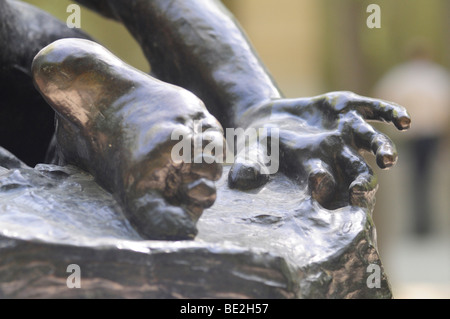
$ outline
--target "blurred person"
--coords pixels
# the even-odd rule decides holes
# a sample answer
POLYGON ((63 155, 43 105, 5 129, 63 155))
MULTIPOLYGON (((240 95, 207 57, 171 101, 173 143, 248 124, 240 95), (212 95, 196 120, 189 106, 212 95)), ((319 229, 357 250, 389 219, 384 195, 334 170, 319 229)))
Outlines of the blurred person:
POLYGON ((375 97, 396 102, 406 107, 415 123, 407 137, 407 144, 410 149, 411 158, 413 165, 413 181, 412 190, 414 210, 413 221, 413 232, 417 235, 425 235, 430 234, 432 230, 433 216, 430 190, 432 174, 432 163, 448 130, 450 119, 450 74, 447 69, 433 61, 431 51, 425 41, 417 41, 409 46, 408 55, 408 60, 397 66, 385 74, 375 87, 375 97))

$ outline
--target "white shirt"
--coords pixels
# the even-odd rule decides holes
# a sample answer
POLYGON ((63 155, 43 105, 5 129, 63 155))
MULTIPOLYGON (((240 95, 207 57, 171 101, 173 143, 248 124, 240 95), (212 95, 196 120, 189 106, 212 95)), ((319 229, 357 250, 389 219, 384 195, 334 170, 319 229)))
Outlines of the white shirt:
POLYGON ((377 85, 375 91, 375 96, 381 99, 395 102, 405 107, 411 115, 412 121, 411 129, 407 132, 409 137, 416 136, 431 136, 442 135, 448 128, 450 121, 450 75, 446 69, 430 61, 424 60, 416 60, 404 63, 396 67, 386 74, 377 85))

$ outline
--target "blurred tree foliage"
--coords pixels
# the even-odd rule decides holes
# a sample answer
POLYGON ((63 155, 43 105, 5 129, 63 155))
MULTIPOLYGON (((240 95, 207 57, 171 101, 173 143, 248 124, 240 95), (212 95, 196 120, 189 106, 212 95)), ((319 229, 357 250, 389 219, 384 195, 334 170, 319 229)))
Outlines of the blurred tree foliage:
POLYGON ((446 0, 341 0, 320 0, 325 2, 326 14, 326 31, 324 37, 325 49, 327 53, 325 61, 326 65, 326 72, 325 79, 330 90, 343 89, 356 91, 362 94, 370 95, 372 87, 381 76, 392 67, 406 59, 407 50, 413 40, 426 39, 435 61, 449 67, 450 63, 450 1, 446 0), (366 25, 366 20, 369 15, 366 11, 367 5, 375 3, 381 6, 381 29, 369 29, 366 25))

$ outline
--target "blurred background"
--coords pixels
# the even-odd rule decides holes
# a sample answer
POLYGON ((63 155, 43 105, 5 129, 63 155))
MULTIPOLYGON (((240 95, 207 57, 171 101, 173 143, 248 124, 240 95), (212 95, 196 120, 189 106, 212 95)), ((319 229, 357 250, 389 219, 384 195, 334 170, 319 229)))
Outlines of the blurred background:
MULTIPOLYGON (((377 227, 379 251, 395 298, 450 298, 450 124, 448 120, 450 112, 448 72, 450 68, 450 0, 224 0, 224 4, 232 11, 248 35, 254 46, 287 97, 311 96, 334 90, 349 90, 362 95, 392 100, 407 107, 413 118, 412 129, 406 133, 398 133, 391 125, 375 124, 378 129, 388 134, 396 143, 399 153, 399 163, 388 171, 378 170, 372 156, 366 157, 378 176, 379 184, 374 219, 377 227), (371 13, 366 11, 368 6, 374 3, 381 7, 381 28, 368 28, 366 22, 371 13)), ((130 64, 146 72, 151 70, 140 49, 124 27, 82 8, 81 15, 81 28, 130 64)), ((71 0, 28 0, 33 4, 49 12, 64 22, 70 14, 65 11, 71 0)))

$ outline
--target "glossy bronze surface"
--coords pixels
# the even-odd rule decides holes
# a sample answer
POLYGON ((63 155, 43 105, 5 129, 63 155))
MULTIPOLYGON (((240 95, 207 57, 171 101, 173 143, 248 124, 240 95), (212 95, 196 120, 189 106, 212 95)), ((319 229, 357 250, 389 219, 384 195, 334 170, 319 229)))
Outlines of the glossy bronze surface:
POLYGON ((259 59, 248 39, 236 20, 219 0, 177 0, 173 1, 161 0, 140 0, 132 2, 125 0, 77 0, 82 4, 124 24, 141 46, 144 53, 151 65, 152 73, 161 80, 181 86, 196 94, 205 104, 208 109, 221 123, 223 127, 240 127, 239 118, 247 108, 283 96, 264 65, 259 59))
MULTIPOLYGON (((256 128, 268 127, 280 129, 280 166, 285 174, 295 179, 309 179, 310 192, 320 203, 329 207, 340 206, 348 202, 362 206, 372 202, 377 184, 373 172, 359 154, 363 149, 375 153, 379 167, 388 168, 396 162, 397 156, 395 147, 389 138, 371 127, 365 120, 393 122, 399 130, 409 128, 410 119, 405 109, 401 106, 356 95, 350 92, 334 92, 311 98, 286 99, 256 54, 237 22, 220 1, 184 0, 167 1, 163 0, 139 0, 130 5, 128 1, 92 0, 77 0, 98 12, 123 23, 138 41, 151 64, 154 75, 162 80, 179 85, 193 92, 203 100, 207 108, 221 123, 223 127, 256 128)), ((264 173, 264 164, 259 161, 243 159, 238 155, 229 176, 230 186, 242 189, 252 189, 263 185, 270 179, 264 173)), ((257 152, 264 153, 264 146, 257 144, 251 147, 257 152)))
MULTIPOLYGON (((107 252, 122 267, 128 253, 121 253, 124 244, 138 265, 143 252, 163 251, 166 255, 145 261, 158 268, 157 276, 140 276, 151 281, 149 296, 163 296, 166 291, 174 289, 168 296, 179 297, 186 281, 196 297, 204 278, 221 284, 208 292, 221 294, 230 291, 230 283, 244 278, 255 284, 246 296, 262 287, 269 287, 271 294, 255 296, 320 297, 390 297, 387 281, 382 291, 367 290, 363 277, 369 263, 381 264, 376 252, 376 241, 371 216, 377 183, 374 173, 361 156, 362 151, 373 152, 381 169, 394 165, 397 159, 395 147, 388 137, 374 129, 366 120, 393 122, 400 131, 409 127, 410 119, 404 108, 395 104, 356 95, 350 92, 333 92, 310 98, 286 99, 258 57, 238 24, 222 4, 215 0, 78 0, 83 4, 124 24, 140 44, 158 80, 128 66, 101 46, 90 41, 60 38, 88 37, 66 26, 40 11, 12 0, 0 1, 0 36, 7 45, 0 51, 2 90, 10 94, 6 100, 13 108, 3 108, 6 133, 12 133, 23 96, 32 107, 37 94, 32 87, 30 68, 31 58, 41 49, 33 64, 34 83, 46 101, 56 112, 55 159, 59 165, 71 164, 88 171, 107 192, 102 191, 79 168, 42 166, 32 169, 6 151, 1 151, 1 195, 8 201, 15 193, 14 211, 2 211, 0 246, 12 254, 39 250, 42 254, 31 254, 32 261, 47 259, 49 267, 60 267, 59 258, 88 257, 98 252, 103 256, 105 242, 115 247, 107 252), (217 197, 214 183, 221 175, 221 165, 174 160, 171 153, 178 140, 171 139, 175 130, 187 137, 190 145, 207 140, 205 128, 219 140, 223 138, 222 128, 271 129, 264 140, 278 140, 280 174, 268 175, 265 155, 274 151, 258 140, 247 145, 257 156, 248 158, 237 152, 233 165, 218 183, 222 197, 211 209, 213 214, 200 219, 200 240, 186 243, 147 243, 145 239, 193 239, 197 233, 197 222, 204 210, 212 205, 217 197), (123 221, 117 205, 89 218, 103 202, 96 201, 96 194, 104 194, 106 203, 114 202, 107 193, 112 193, 129 221, 123 221), (30 206, 38 212, 18 219, 14 217, 30 206), (83 207, 82 218, 72 201, 70 190, 83 207), (44 207, 51 206, 59 221, 56 225, 44 207), (78 238, 68 254, 66 238, 78 238), (161 286, 158 276, 177 279, 161 286), (73 231, 72 220, 76 220, 84 231, 73 231), (117 243, 115 235, 134 234, 117 243), (102 215, 112 221, 112 225, 101 225, 102 215), (43 239, 52 244, 27 245, 43 239), (241 247, 237 250, 228 248, 230 242, 241 247), (167 261, 177 266, 166 270, 167 261), (34 227, 41 222, 50 227, 34 227), (230 280, 222 279, 221 274, 229 275, 230 280)), ((7 271, 0 274, 1 293, 8 290, 8 270, 18 265, 13 263, 1 268, 7 271)), ((21 110, 22 116, 39 127, 41 119, 34 113, 21 110)), ((48 133, 36 148, 44 153, 50 137, 48 133)), ((119 294, 128 289, 129 282, 121 282, 119 294)), ((38 128, 30 126, 25 129, 37 135, 38 128)), ((99 274, 94 268, 93 288, 99 274)), ((46 124, 53 113, 47 108, 46 124)), ((135 268, 132 264, 127 273, 133 275, 135 268)))
POLYGON ((370 211, 349 205, 337 210, 326 210, 304 192, 307 185, 298 183, 281 174, 274 176, 260 192, 245 192, 227 187, 228 167, 224 167, 224 174, 217 184, 217 200, 213 206, 205 210, 197 225, 199 232, 193 241, 160 241, 144 240, 124 217, 121 207, 111 194, 99 186, 90 174, 72 165, 64 166, 41 164, 33 168, 16 164, 20 161, 0 148, 0 248, 0 298, 251 298, 392 298, 389 284, 376 248, 376 235, 370 211), (81 289, 67 289, 67 266, 74 262, 81 267, 81 289), (368 267, 380 266, 379 287, 372 289, 366 284, 372 273, 367 271, 368 267))
POLYGON ((34 57, 43 47, 61 38, 81 38, 90 39, 88 35, 78 29, 69 29, 66 24, 47 13, 21 1, 3 0, 0 3, 0 40, 1 46, 0 55, 0 145, 12 152, 29 165, 33 166, 44 161, 49 143, 54 133, 54 113, 34 87, 31 76, 31 64, 34 57))
POLYGON ((57 113, 56 136, 59 164, 74 164, 89 171, 103 187, 117 196, 131 222, 144 237, 156 239, 182 239, 193 238, 196 232, 195 225, 204 208, 212 205, 215 199, 215 189, 211 181, 220 178, 220 166, 216 163, 173 162, 171 155, 172 148, 178 141, 172 140, 172 133, 177 130, 192 139, 202 138, 202 132, 196 131, 198 123, 218 135, 222 140, 222 130, 220 124, 209 114, 201 101, 191 93, 181 88, 162 82, 127 65, 101 46, 91 41, 76 39, 64 39, 55 42, 40 51, 33 62, 33 76, 37 87, 47 101, 57 113))
MULTIPOLYGON (((410 120, 404 108, 396 104, 360 96, 350 92, 332 92, 317 97, 296 99, 281 99, 250 109, 240 118, 245 127, 266 127, 277 128, 280 148, 280 165, 281 171, 292 178, 299 180, 308 180, 310 193, 321 204, 330 208, 340 207, 348 203, 362 207, 372 207, 377 186, 376 177, 359 152, 368 151, 375 155, 379 167, 384 169, 393 166, 397 160, 397 152, 394 144, 387 136, 375 130, 366 120, 382 120, 394 123, 398 129, 403 130, 409 128, 410 120)), ((230 187, 247 189, 261 186, 267 181, 259 177, 264 171, 264 165, 256 165, 250 161, 237 159, 229 176, 230 187)), ((256 143, 255 148, 264 148, 264 145, 256 143)))
MULTIPOLYGON (((142 0, 134 2, 85 0, 80 2, 107 16, 123 22, 140 43, 151 64, 153 74, 162 80, 179 85, 193 92, 203 100, 210 111, 226 127, 240 127, 245 129, 267 127, 278 129, 280 149, 279 165, 284 174, 296 180, 309 180, 309 193, 325 207, 339 207, 349 202, 361 206, 371 205, 376 187, 376 179, 372 171, 359 154, 363 150, 372 151, 377 157, 377 164, 384 169, 394 164, 397 156, 394 146, 388 137, 374 130, 365 120, 381 120, 394 122, 399 129, 407 128, 410 120, 405 110, 399 106, 355 95, 348 92, 336 92, 313 98, 285 99, 266 69, 255 53, 236 21, 219 1, 204 2, 197 0, 175 1, 142 0)), ((74 162, 86 169, 88 163, 103 169, 103 173, 95 174, 105 187, 112 189, 110 185, 126 185, 123 176, 112 176, 108 172, 114 165, 105 160, 93 161, 85 153, 122 153, 122 148, 114 148, 124 142, 108 141, 117 138, 110 123, 104 126, 108 129, 88 146, 77 133, 76 124, 86 127, 91 117, 104 111, 83 110, 83 106, 99 99, 105 104, 112 103, 121 96, 129 94, 131 82, 122 80, 127 75, 119 68, 113 71, 100 67, 100 62, 93 65, 73 62, 69 73, 63 69, 63 74, 70 74, 76 70, 87 75, 78 77, 75 91, 69 91, 56 86, 46 89, 45 96, 52 96, 52 103, 57 106, 69 96, 79 105, 77 109, 66 110, 66 118, 75 123, 70 125, 62 121, 58 130, 58 140, 81 149, 69 150, 59 156, 68 162, 74 162), (97 92, 112 92, 108 97, 97 92), (85 97, 78 96, 75 92, 84 92, 85 97), (89 152, 83 149, 89 147, 89 152)), ((262 186, 269 180, 269 176, 262 173, 265 169, 265 163, 244 159, 238 154, 229 175, 229 186, 240 189, 250 189, 262 186)), ((165 195, 172 202, 190 202, 189 197, 203 189, 208 194, 208 186, 183 187, 184 192, 172 191, 179 188, 172 186, 167 188, 165 195)), ((251 149, 264 153, 264 147, 256 142, 251 149)), ((146 136, 148 127, 140 127, 141 134, 146 136)), ((161 192, 164 183, 160 182, 156 188, 161 192)), ((98 158, 115 158, 99 154, 98 158)), ((165 133, 167 137, 170 130, 167 126, 165 133)), ((129 155, 120 155, 127 160, 129 155)), ((201 211, 197 207, 190 211, 201 211)))

